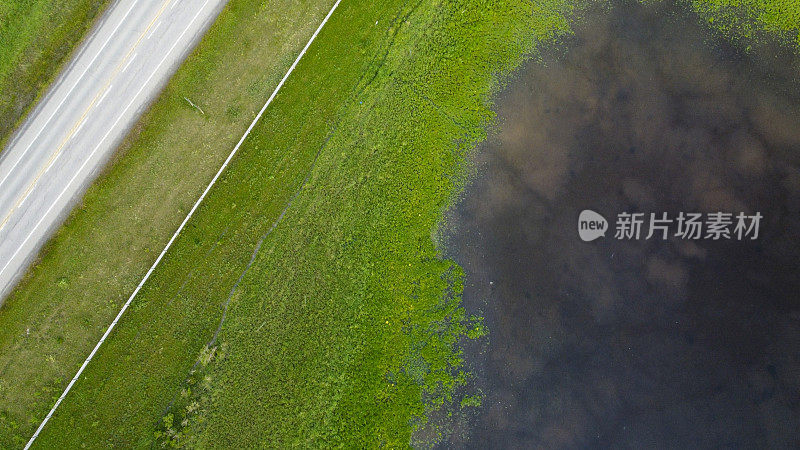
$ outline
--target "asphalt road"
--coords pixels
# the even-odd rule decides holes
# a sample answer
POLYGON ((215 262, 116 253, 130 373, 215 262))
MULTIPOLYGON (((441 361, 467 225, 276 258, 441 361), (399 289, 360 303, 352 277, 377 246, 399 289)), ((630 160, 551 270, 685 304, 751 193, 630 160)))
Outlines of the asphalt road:
POLYGON ((94 179, 145 108, 149 105, 220 12, 226 0, 118 0, 109 9, 58 79, 0 155, 0 304, 23 274, 42 246, 60 224, 94 179))

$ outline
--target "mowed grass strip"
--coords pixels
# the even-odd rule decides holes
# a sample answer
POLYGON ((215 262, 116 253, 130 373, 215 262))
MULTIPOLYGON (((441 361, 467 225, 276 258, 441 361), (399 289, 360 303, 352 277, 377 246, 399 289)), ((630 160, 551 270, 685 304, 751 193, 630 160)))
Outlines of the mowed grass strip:
POLYGON ((57 74, 61 66, 66 62, 76 46, 110 2, 109 0, 3 0, 0 4, 0 153, 11 134, 57 74))
POLYGON ((228 168, 37 441, 38 447, 178 445, 227 448, 306 446, 408 446, 416 429, 420 440, 432 442, 448 429, 426 419, 478 403, 469 391, 458 342, 482 334, 481 325, 468 319, 460 305, 461 269, 441 258, 432 237, 445 209, 463 184, 464 158, 483 137, 493 115, 489 107, 492 90, 538 41, 566 28, 565 2, 381 0, 372 2, 343 2, 228 168), (223 317, 220 336, 213 339, 223 317))
POLYGON ((39 260, 0 309, 0 448, 20 447, 31 435, 191 207, 334 2, 283 0, 277 1, 237 1, 231 3, 123 145, 112 168, 102 175, 61 229, 43 251, 39 260), (185 97, 202 107, 204 116, 186 102, 185 97))

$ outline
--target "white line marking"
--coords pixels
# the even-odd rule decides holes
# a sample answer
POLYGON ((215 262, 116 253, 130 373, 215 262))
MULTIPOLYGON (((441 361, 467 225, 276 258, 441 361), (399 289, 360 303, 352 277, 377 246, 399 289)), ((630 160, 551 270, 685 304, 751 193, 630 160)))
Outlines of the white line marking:
POLYGON ((113 30, 100 49, 81 74, 78 79, 62 100, 57 106, 22 153, 19 158, 0 182, 0 187, 2 185, 14 170, 42 133, 47 127, 49 123, 59 110, 63 104, 70 96, 72 92, 80 83, 83 77, 92 66, 97 58, 103 51, 110 40, 116 33, 120 26, 124 23, 138 1, 139 0, 135 0, 123 18, 113 30))
POLYGON ((134 53, 130 58, 129 60, 120 73, 124 73, 131 64, 135 58, 137 54, 138 53, 134 53))
POLYGON ((60 158, 63 153, 64 152, 59 152, 59 154, 55 157, 51 163, 45 171, 46 172, 50 170, 50 168, 54 167, 55 162, 60 158))
MULTIPOLYGON (((84 370, 113 329, 138 293, 162 259, 208 193, 230 162, 244 141, 255 126, 308 49, 338 6, 341 0, 337 0, 310 39, 279 83, 246 131, 194 205, 143 278, 140 282, 108 328, 79 369, 57 401, 26 445, 23 450, 28 450, 84 370)), ((198 15, 209 1, 205 4, 198 11, 198 15)), ((76 172, 76 176, 82 170, 83 166, 76 172)), ((43 219, 34 227, 35 231, 43 219)), ((49 209, 43 217, 47 216, 49 209)))
POLYGON ((34 190, 30 190, 25 196, 21 202, 20 202, 19 207, 20 209, 25 202, 32 192, 34 190))
POLYGON ((161 23, 161 21, 159 21, 151 31, 148 35, 146 39, 150 39, 154 33, 159 27, 161 23))
MULTIPOLYGON (((84 119, 81 123, 78 128, 73 135, 73 136, 77 136, 78 135, 80 131, 87 122, 89 120, 84 119)), ((60 155, 62 152, 57 153, 60 155)))
POLYGON ((175 2, 170 6, 169 10, 171 11, 178 3, 177 1, 175 2))
POLYGON ((102 95, 100 99, 95 106, 96 107, 98 107, 103 101, 111 90, 113 86, 114 85, 112 85, 107 88, 105 93, 102 95))

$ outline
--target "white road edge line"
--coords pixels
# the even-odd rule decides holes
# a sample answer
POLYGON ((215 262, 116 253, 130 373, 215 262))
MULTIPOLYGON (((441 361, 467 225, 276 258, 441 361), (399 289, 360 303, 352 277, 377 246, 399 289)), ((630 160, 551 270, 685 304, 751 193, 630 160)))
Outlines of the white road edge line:
POLYGON ((14 170, 18 164, 22 161, 27 153, 36 141, 52 119, 56 114, 75 88, 78 86, 86 73, 93 65, 95 61, 103 51, 110 40, 115 35, 119 28, 126 20, 133 8, 139 1, 135 0, 131 6, 103 44, 98 52, 93 58, 67 93, 48 118, 22 153, 20 157, 9 170, 9 171, 0 182, 0 187, 14 171, 14 170))
MULTIPOLYGON (((39 426, 24 448, 24 450, 28 450, 40 433, 100 347, 112 331, 137 294, 143 286, 199 206, 240 148, 244 141, 258 122, 279 91, 334 12, 342 0, 337 0, 279 83, 255 118, 203 192, 150 268, 110 325, 58 399, 53 407, 39 426)), ((205 5, 199 9, 197 14, 204 9, 205 5)), ((81 172, 82 167, 75 174, 81 172)), ((47 217, 48 211, 43 217, 47 217)))

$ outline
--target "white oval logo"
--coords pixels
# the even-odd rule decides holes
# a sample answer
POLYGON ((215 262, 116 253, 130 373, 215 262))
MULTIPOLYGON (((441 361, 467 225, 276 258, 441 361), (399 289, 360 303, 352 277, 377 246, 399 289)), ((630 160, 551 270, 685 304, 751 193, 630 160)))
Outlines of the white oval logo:
POLYGON ((608 223, 603 216, 591 210, 584 210, 579 214, 578 225, 578 232, 581 239, 587 242, 592 241, 602 236, 604 237, 608 227, 608 223))

